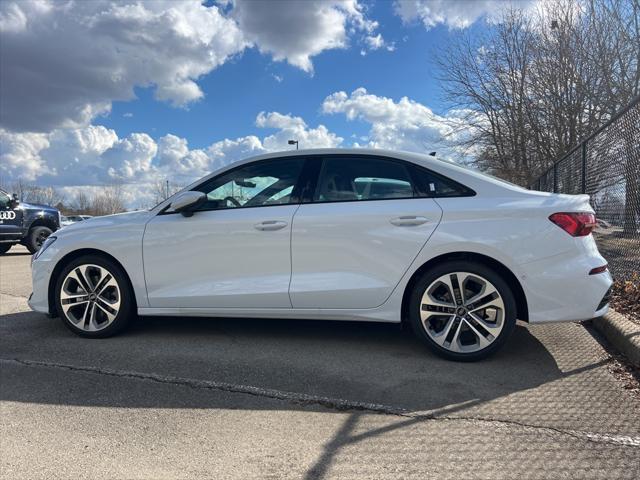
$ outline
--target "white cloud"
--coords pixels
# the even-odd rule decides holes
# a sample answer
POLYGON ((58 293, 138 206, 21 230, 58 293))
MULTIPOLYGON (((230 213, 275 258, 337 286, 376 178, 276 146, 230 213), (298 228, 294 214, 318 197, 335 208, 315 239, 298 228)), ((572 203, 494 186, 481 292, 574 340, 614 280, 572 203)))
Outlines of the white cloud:
POLYGON ((467 28, 480 18, 485 17, 490 21, 495 21, 507 9, 511 7, 520 8, 527 8, 537 0, 520 0, 516 1, 502 0, 395 0, 394 9, 397 15, 406 23, 420 20, 427 29, 443 24, 452 29, 460 29, 467 28))
POLYGON ((263 143, 265 149, 271 151, 284 150, 288 148, 288 140, 297 140, 301 148, 331 148, 339 146, 344 139, 329 131, 324 125, 320 125, 316 128, 309 128, 302 118, 289 115, 284 115, 277 112, 272 112, 268 113, 262 112, 256 117, 256 126, 264 128, 275 128, 280 130, 271 135, 264 138, 263 143))
POLYGON ((374 36, 372 35, 365 37, 365 42, 370 50, 377 50, 383 48, 389 51, 395 51, 395 44, 390 44, 386 42, 380 33, 378 34, 374 36))
POLYGON ((262 1, 240 0, 232 0, 233 8, 230 14, 238 23, 247 40, 256 45, 261 52, 270 54, 277 61, 285 61, 308 72, 313 72, 312 57, 326 50, 344 48, 348 46, 350 33, 357 31, 372 34, 379 24, 366 18, 363 7, 355 0, 306 0, 304 4, 285 0, 262 1))
POLYGON ((190 149, 186 139, 169 134, 155 140, 145 133, 133 133, 120 139, 115 131, 102 126, 91 125, 75 129, 57 129, 48 134, 34 133, 15 133, 0 129, 0 161, 2 165, 0 183, 9 187, 18 180, 59 187, 71 198, 80 188, 90 191, 103 185, 122 183, 126 188, 129 196, 127 202, 130 209, 148 203, 152 200, 151 188, 154 183, 168 179, 175 185, 185 185, 223 166, 240 159, 270 151, 284 150, 292 148, 286 142, 290 139, 297 139, 303 148, 337 147, 343 140, 322 125, 311 129, 301 118, 276 112, 262 113, 256 117, 256 125, 261 128, 277 130, 261 138, 253 135, 218 141, 202 149, 190 149))
POLYGON ((12 133, 0 129, 0 166, 0 184, 8 184, 11 179, 23 178, 29 181, 34 181, 38 176, 47 172, 48 168, 39 156, 40 151, 49 147, 49 142, 48 135, 37 133, 12 133))
POLYGON ((371 124, 367 147, 422 152, 437 151, 439 156, 448 157, 457 161, 465 161, 465 151, 455 146, 456 142, 462 139, 468 126, 464 117, 467 112, 457 111, 450 112, 446 117, 435 114, 428 107, 405 97, 396 102, 392 99, 369 94, 365 88, 359 88, 349 94, 343 91, 333 93, 325 98, 322 107, 323 112, 329 114, 343 113, 349 120, 360 120, 371 124))
POLYGON ((131 0, 117 3, 102 0, 82 1, 57 1, 16 0, 0 2, 0 71, 2 127, 9 130, 48 132, 55 128, 85 126, 96 116, 110 111, 112 100, 132 100, 135 86, 155 86, 155 98, 182 107, 202 97, 203 93, 195 81, 244 49, 247 44, 235 22, 223 16, 216 6, 204 6, 197 0, 135 2, 131 0))

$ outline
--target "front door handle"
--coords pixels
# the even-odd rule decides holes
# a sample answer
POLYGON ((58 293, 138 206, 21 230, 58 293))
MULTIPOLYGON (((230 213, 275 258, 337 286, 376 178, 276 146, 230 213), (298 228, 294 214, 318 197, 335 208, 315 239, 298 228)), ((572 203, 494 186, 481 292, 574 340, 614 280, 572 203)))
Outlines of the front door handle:
POLYGON ((287 222, 274 220, 268 220, 255 224, 254 226, 257 230, 264 231, 272 231, 279 230, 287 226, 287 222))
POLYGON ((396 226, 416 226, 421 225, 428 222, 428 218, 421 216, 400 216, 390 220, 390 223, 396 226))

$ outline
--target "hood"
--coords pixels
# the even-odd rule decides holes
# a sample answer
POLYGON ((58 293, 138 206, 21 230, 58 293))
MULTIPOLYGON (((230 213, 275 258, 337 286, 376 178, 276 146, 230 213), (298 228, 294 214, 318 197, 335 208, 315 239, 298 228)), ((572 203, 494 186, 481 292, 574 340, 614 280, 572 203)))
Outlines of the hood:
POLYGON ((58 210, 54 207, 49 206, 47 205, 30 203, 26 202, 20 202, 19 207, 20 208, 39 210, 44 210, 54 212, 58 212, 58 210))
POLYGON ((95 217, 82 221, 73 223, 63 227, 62 232, 69 233, 89 229, 107 228, 122 225, 128 225, 142 223, 146 223, 152 215, 152 213, 148 211, 135 211, 105 216, 95 217))

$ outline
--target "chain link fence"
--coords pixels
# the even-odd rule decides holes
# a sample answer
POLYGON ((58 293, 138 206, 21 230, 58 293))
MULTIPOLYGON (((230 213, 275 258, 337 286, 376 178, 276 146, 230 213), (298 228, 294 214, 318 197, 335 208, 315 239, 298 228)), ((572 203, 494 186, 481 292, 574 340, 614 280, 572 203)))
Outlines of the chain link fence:
POLYGON ((630 279, 634 272, 640 272, 640 96, 603 126, 557 162, 537 180, 530 185, 530 189, 569 194, 588 194, 598 220, 598 228, 593 232, 601 254, 608 260, 612 274, 618 280, 630 279))

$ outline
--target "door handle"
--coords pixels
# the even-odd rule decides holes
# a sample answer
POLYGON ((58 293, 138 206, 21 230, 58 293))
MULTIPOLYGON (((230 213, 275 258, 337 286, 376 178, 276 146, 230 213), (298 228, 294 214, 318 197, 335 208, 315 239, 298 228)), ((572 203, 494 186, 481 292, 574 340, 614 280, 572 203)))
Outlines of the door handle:
POLYGON ((416 226, 421 225, 428 222, 428 218, 421 216, 400 216, 390 220, 390 223, 396 226, 416 226))
POLYGON ((287 222, 274 220, 268 220, 255 224, 254 226, 257 230, 264 231, 272 231, 279 230, 287 226, 287 222))

